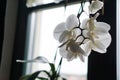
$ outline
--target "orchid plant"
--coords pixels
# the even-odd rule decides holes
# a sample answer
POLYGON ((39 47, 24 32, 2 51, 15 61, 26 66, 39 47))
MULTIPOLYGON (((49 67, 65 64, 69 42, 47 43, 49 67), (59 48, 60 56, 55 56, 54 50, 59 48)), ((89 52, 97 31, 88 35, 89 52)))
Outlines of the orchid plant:
POLYGON ((40 56, 32 60, 17 60, 17 62, 36 62, 45 63, 49 64, 50 68, 51 68, 50 71, 42 70, 36 72, 32 74, 21 77, 20 80, 33 80, 37 79, 42 80, 66 80, 66 79, 61 77, 60 74, 60 70, 62 62, 62 59, 65 58, 69 61, 71 61, 77 58, 78 56, 83 63, 85 60, 84 58, 88 56, 89 56, 92 51, 95 51, 99 53, 106 53, 107 49, 109 46, 111 42, 111 36, 109 32, 110 28, 110 25, 104 22, 101 22, 97 21, 97 17, 100 15, 99 10, 101 10, 103 8, 104 4, 102 1, 96 0, 91 1, 89 7, 88 6, 89 12, 89 14, 86 14, 90 17, 88 19, 84 19, 81 23, 80 18, 81 14, 85 12, 83 8, 86 1, 87 0, 81 0, 81 6, 77 15, 72 14, 69 16, 68 17, 65 22, 63 22, 57 25, 53 32, 54 36, 54 37, 60 44, 58 47, 59 52, 61 56, 60 62, 59 63, 57 67, 57 69, 54 63, 55 62, 56 58, 56 54, 53 63, 51 63, 44 57, 40 56), (44 72, 46 75, 46 77, 41 77, 37 76, 42 72, 44 72))

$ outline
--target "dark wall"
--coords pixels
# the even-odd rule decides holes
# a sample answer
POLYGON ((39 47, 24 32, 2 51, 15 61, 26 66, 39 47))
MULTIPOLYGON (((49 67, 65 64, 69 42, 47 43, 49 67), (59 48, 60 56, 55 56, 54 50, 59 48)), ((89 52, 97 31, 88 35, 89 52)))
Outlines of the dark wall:
POLYGON ((105 1, 104 8, 104 15, 100 16, 98 20, 101 21, 103 21, 111 25, 111 28, 110 33, 112 36, 112 42, 106 54, 102 54, 94 52, 90 55, 88 61, 89 59, 88 63, 89 67, 88 65, 88 80, 116 80, 116 0, 103 0, 105 1))
POLYGON ((19 59, 24 59, 25 48, 26 34, 27 19, 28 13, 25 0, 19 0, 18 4, 18 8, 17 21, 16 27, 15 38, 14 46, 13 53, 12 63, 11 70, 10 80, 18 80, 23 74, 23 68, 24 64, 20 63, 17 63, 16 60, 19 59))
POLYGON ((4 33, 4 24, 5 16, 6 4, 6 0, 0 0, 0 64, 1 62, 2 49, 3 41, 4 33))

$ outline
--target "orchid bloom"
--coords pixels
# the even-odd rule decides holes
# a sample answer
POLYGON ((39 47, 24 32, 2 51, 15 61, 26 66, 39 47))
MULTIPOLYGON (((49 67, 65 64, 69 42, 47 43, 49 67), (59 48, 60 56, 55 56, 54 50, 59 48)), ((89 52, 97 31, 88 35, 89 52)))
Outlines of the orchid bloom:
POLYGON ((72 14, 73 15, 71 15, 67 18, 66 22, 67 23, 63 22, 57 25, 54 31, 54 38, 60 42, 61 43, 73 38, 75 38, 75 37, 77 34, 78 32, 80 35, 81 31, 80 30, 76 30, 74 29, 73 31, 73 28, 78 26, 79 25, 79 21, 77 17, 78 16, 76 16, 72 14))
POLYGON ((69 41, 68 42, 68 43, 62 47, 61 47, 59 51, 61 56, 65 58, 67 58, 68 61, 74 60, 73 59, 78 57, 78 55, 82 62, 83 61, 84 63, 84 56, 86 56, 86 54, 85 53, 79 45, 79 43, 72 39, 69 41))
POLYGON ((96 19, 98 15, 97 13, 95 16, 90 18, 91 19, 85 20, 84 20, 82 24, 84 25, 80 26, 84 29, 83 34, 87 39, 87 41, 81 46, 84 51, 87 51, 85 52, 89 55, 91 51, 92 50, 93 50, 100 53, 104 53, 108 50, 106 50, 109 45, 110 45, 111 41, 111 35, 109 34, 110 26, 110 25, 104 22, 97 22, 96 19))
POLYGON ((102 1, 96 0, 94 2, 93 0, 89 7, 90 14, 94 14, 103 7, 104 3, 102 1))
POLYGON ((85 53, 79 45, 79 42, 76 42, 75 38, 78 37, 76 36, 81 34, 81 30, 79 29, 75 29, 73 28, 78 27, 79 23, 79 21, 77 17, 78 16, 72 15, 70 15, 67 19, 65 24, 64 22, 59 24, 58 24, 54 31, 54 36, 56 40, 58 40, 61 44, 62 42, 62 45, 59 50, 60 54, 63 58, 67 58, 68 61, 70 61, 77 57, 78 55, 82 61, 84 61, 84 57, 85 53))

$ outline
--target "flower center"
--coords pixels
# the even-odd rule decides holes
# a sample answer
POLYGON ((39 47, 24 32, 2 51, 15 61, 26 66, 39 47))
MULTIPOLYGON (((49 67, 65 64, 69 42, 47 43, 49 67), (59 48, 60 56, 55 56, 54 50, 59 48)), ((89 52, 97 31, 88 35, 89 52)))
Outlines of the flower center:
POLYGON ((79 51, 78 52, 79 48, 79 45, 74 41, 76 40, 71 40, 67 45, 66 50, 69 50, 74 53, 78 53, 79 51))

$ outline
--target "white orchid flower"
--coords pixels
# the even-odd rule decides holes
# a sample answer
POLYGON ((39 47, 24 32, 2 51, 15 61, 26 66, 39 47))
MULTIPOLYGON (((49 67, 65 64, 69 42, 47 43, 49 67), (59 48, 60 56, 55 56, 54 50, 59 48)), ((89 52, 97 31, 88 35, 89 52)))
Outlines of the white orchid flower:
POLYGON ((102 1, 96 0, 94 2, 93 0, 89 7, 90 14, 94 14, 103 7, 104 3, 102 1))
POLYGON ((91 50, 93 50, 100 53, 104 53, 108 50, 106 50, 110 44, 111 42, 111 35, 109 34, 110 26, 110 25, 104 22, 97 22, 96 19, 97 18, 98 14, 97 15, 97 16, 95 14, 95 17, 91 17, 90 19, 86 20, 83 21, 83 25, 81 27, 86 30, 83 31, 83 35, 89 39, 81 46, 82 48, 87 54, 88 56, 90 54, 91 50))
POLYGON ((71 14, 73 15, 71 15, 67 18, 66 22, 67 23, 63 22, 57 25, 54 31, 54 38, 60 42, 60 43, 63 42, 64 42, 70 39, 75 38, 75 34, 76 36, 78 32, 79 35, 81 32, 80 30, 74 29, 73 31, 73 28, 78 26, 79 25, 79 21, 77 17, 78 16, 71 14))
POLYGON ((65 58, 69 61, 73 60, 75 58, 79 57, 81 60, 82 61, 84 62, 84 56, 86 56, 86 54, 85 53, 79 45, 79 43, 72 39, 67 43, 68 44, 61 46, 63 47, 60 47, 59 51, 61 56, 64 58, 65 58))
POLYGON ((56 40, 58 40, 61 44, 62 42, 62 46, 59 46, 60 49, 59 50, 60 53, 63 58, 67 58, 68 61, 74 60, 73 59, 78 57, 78 55, 83 62, 84 60, 85 53, 79 45, 79 42, 76 42, 75 38, 79 35, 81 34, 81 30, 76 28, 76 29, 74 28, 79 26, 79 21, 77 17, 78 16, 76 16, 72 14, 73 15, 71 15, 67 18, 66 23, 63 23, 65 22, 58 24, 54 31, 54 36, 56 40))

